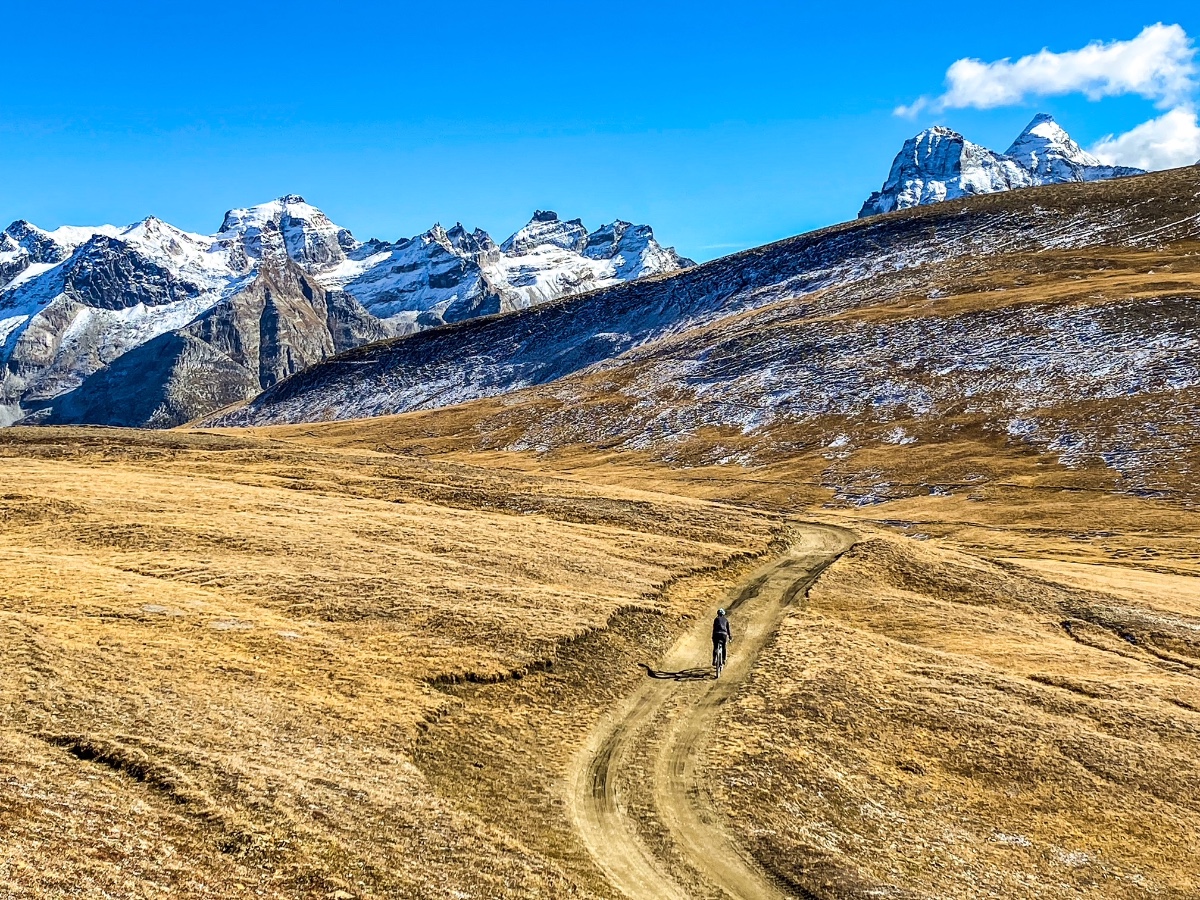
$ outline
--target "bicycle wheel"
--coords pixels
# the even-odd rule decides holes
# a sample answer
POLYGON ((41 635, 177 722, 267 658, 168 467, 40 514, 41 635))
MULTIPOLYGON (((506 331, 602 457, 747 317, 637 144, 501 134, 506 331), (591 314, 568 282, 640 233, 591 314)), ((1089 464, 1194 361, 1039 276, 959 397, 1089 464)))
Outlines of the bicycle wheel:
POLYGON ((726 647, 723 642, 718 645, 716 656, 716 672, 715 677, 719 679, 725 664, 726 647))

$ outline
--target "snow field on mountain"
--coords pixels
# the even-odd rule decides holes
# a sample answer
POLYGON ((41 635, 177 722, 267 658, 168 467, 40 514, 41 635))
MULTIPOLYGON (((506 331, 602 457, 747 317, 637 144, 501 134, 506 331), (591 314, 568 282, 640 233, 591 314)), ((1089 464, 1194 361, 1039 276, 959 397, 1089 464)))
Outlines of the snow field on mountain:
POLYGON ((374 240, 363 243, 301 197, 289 195, 259 206, 229 210, 217 235, 190 234, 152 217, 124 228, 66 226, 49 232, 18 221, 0 234, 0 326, 0 401, 7 408, 6 420, 19 419, 22 399, 45 400, 74 387, 122 354, 184 326, 247 289, 267 263, 291 260, 326 289, 344 290, 382 321, 380 333, 402 334, 453 321, 528 306, 624 280, 677 269, 690 263, 656 242, 649 227, 617 222, 589 234, 579 221, 560 222, 555 214, 541 212, 501 250, 485 232, 435 227, 423 235, 389 244, 374 240))
POLYGON ((863 205, 859 218, 968 196, 1048 184, 1101 180, 1145 173, 1138 169, 1107 166, 1086 152, 1048 115, 1038 114, 1003 155, 966 140, 957 132, 942 126, 927 129, 906 142, 894 161, 888 177, 880 191, 873 193, 863 205))

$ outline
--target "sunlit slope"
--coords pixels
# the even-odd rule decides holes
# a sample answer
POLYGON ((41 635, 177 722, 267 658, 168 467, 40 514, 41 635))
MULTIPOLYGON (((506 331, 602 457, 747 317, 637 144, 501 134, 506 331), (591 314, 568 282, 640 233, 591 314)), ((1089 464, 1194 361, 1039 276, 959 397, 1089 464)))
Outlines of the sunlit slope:
MULTIPOLYGON (((850 504, 946 488, 974 473, 933 473, 915 485, 898 483, 893 469, 873 477, 865 461, 872 451, 894 447, 925 455, 930 445, 981 443, 999 453, 1040 453, 1071 468, 1104 468, 1116 489, 1193 497, 1197 482, 1200 363, 1200 243, 1158 251, 1050 251, 995 260, 985 273, 967 265, 928 271, 916 286, 903 273, 874 280, 875 306, 815 316, 787 301, 635 349, 611 367, 517 394, 478 415, 469 443, 497 449, 551 449, 580 444, 645 452, 674 463, 753 465, 812 459, 822 482, 850 504)), ((812 301, 840 304, 838 288, 818 292, 812 301)))
POLYGON ((917 296, 933 301, 956 288, 945 280, 977 275, 973 290, 988 290, 991 276, 1000 278, 994 289, 1006 287, 999 273, 1017 258, 1052 251, 1094 251, 1100 248, 1163 251, 1200 234, 1200 170, 1184 169, 1103 183, 1060 185, 973 198, 837 226, 735 255, 673 275, 596 292, 539 308, 362 348, 312 368, 268 391, 244 410, 224 416, 224 424, 257 424, 351 418, 433 408, 547 382, 598 364, 610 364, 637 347, 696 328, 771 309, 794 320, 818 320, 917 296))
MULTIPOLYGON (((274 897, 617 896, 572 825, 566 798, 586 742, 676 640, 721 604, 754 603, 758 551, 777 561, 802 523, 688 496, 736 495, 745 503, 828 519, 831 493, 784 466, 669 468, 643 452, 461 453, 478 464, 403 457, 337 443, 428 441, 429 415, 306 427, 305 443, 251 437, 44 429, 4 431, 0 475, 0 658, 9 677, 0 683, 1 888, 18 896, 257 895, 274 897), (572 469, 553 478, 531 471, 537 464, 572 469)), ((884 894, 958 898, 984 884, 994 896, 1184 897, 1196 889, 1194 767, 1199 754, 1200 529, 1181 504, 1107 493, 1102 474, 980 444, 924 448, 993 472, 989 479, 837 515, 864 540, 819 579, 808 602, 798 595, 691 762, 705 806, 766 871, 822 899, 884 894)), ((614 778, 663 875, 707 897, 705 879, 672 842, 657 764, 674 715, 650 716, 614 778)), ((672 681, 668 709, 684 717, 707 681, 672 681)), ((911 471, 916 445, 881 444, 869 458, 911 471)))
POLYGON ((492 393, 504 397, 427 417, 425 429, 462 447, 551 451, 573 446, 644 452, 676 464, 792 462, 809 455, 808 473, 849 504, 934 489, 936 482, 898 486, 896 475, 857 466, 873 448, 973 441, 997 452, 1038 453, 1070 466, 1103 468, 1115 489, 1189 496, 1195 484, 1200 280, 1200 169, 1185 169, 1111 182, 1044 187, 911 210, 786 241, 666 278, 358 351, 289 379, 225 421, 260 424, 347 418, 442 406, 492 393))
POLYGON ((0 895, 26 896, 254 895, 323 897, 338 889, 378 896, 444 896, 448 888, 479 896, 561 896, 570 879, 552 860, 524 850, 520 833, 470 816, 439 797, 413 762, 413 744, 451 702, 434 684, 541 669, 571 640, 604 629, 612 616, 635 609, 659 630, 676 615, 658 589, 670 578, 767 547, 771 521, 645 492, 602 489, 523 475, 239 440, 44 429, 4 431, 0 477, 0 709, 0 895))
POLYGON ((1043 567, 1032 569, 903 538, 870 534, 822 577, 804 609, 789 616, 746 690, 731 704, 705 756, 704 779, 760 862, 819 897, 873 896, 1099 898, 1192 897, 1200 887, 1195 848, 1200 838, 1200 578, 1150 576, 1128 566, 1069 565, 1103 581, 1085 586, 1060 582, 1043 567))

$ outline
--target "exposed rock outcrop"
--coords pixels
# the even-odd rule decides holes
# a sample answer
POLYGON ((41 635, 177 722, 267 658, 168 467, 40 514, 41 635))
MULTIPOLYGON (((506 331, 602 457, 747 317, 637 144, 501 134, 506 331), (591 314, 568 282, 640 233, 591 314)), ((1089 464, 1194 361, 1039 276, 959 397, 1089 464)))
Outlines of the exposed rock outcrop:
POLYGON ((249 398, 289 376, 340 351, 389 336, 385 327, 344 291, 327 291, 288 257, 269 259, 246 289, 222 301, 183 328, 161 335, 125 354, 85 379, 78 388, 55 401, 32 419, 57 424, 103 423, 139 427, 173 427, 229 404, 249 398))
MULTIPOLYGON (((649 227, 616 222, 590 235, 577 220, 562 224, 554 213, 539 212, 532 223, 499 247, 485 231, 435 226, 422 235, 393 243, 359 240, 298 195, 288 195, 258 206, 228 211, 216 236, 190 234, 152 217, 128 227, 60 228, 50 232, 19 220, 0 233, 0 426, 21 420, 32 411, 41 419, 82 421, 108 407, 76 397, 58 413, 49 412, 55 398, 88 386, 93 394, 102 383, 112 390, 119 372, 137 380, 129 361, 113 366, 123 355, 172 333, 200 340, 265 388, 326 356, 372 340, 534 304, 690 264, 656 242, 649 227)), ((240 380, 235 390, 221 363, 213 377, 215 387, 180 388, 183 379, 204 380, 203 353, 183 338, 161 341, 136 358, 150 367, 144 377, 148 385, 175 384, 173 396, 193 398, 161 407, 200 414, 203 397, 244 395, 240 380)), ((176 412, 155 413, 154 422, 176 419, 176 412)))
POLYGON ((966 140, 960 133, 941 126, 930 128, 908 140, 894 160, 888 177, 880 191, 872 193, 859 212, 859 218, 901 209, 979 194, 992 193, 1045 184, 1101 180, 1145 173, 1138 169, 1105 165, 1081 149, 1049 115, 1038 114, 1003 155, 966 140))

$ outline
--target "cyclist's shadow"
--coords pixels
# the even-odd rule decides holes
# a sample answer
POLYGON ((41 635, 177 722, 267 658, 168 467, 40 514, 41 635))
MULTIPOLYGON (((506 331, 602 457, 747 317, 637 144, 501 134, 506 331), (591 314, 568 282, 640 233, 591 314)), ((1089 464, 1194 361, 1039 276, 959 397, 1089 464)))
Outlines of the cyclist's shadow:
POLYGON ((716 679, 716 675, 712 667, 699 667, 673 671, 657 670, 644 663, 638 663, 640 667, 645 669, 649 677, 659 679, 666 679, 679 681, 706 680, 716 679))

